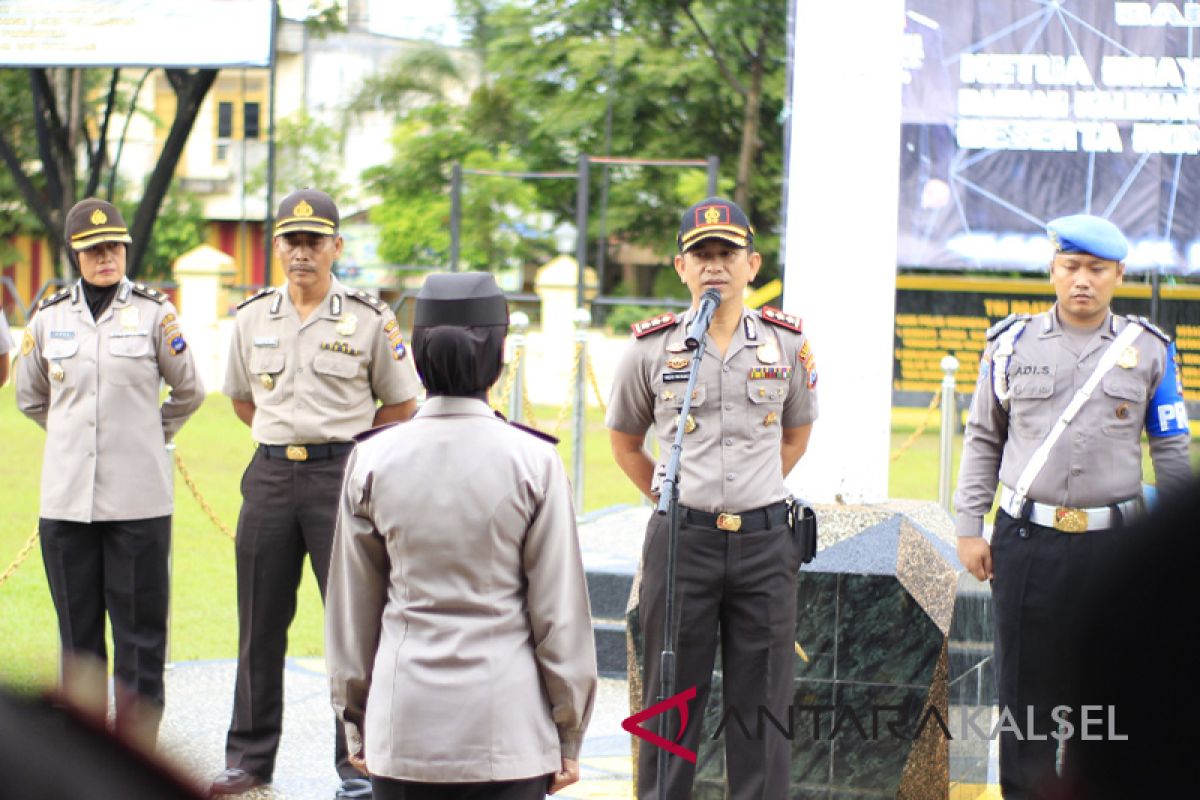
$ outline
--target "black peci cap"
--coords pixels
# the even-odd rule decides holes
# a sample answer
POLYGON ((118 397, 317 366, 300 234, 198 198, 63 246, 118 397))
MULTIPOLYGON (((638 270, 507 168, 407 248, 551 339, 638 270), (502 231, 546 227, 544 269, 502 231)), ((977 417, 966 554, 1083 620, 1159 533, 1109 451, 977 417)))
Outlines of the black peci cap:
POLYGON ((414 315, 414 327, 431 327, 443 325, 470 327, 479 326, 508 325, 508 312, 506 299, 492 274, 480 272, 436 273, 428 275, 417 297, 414 315))

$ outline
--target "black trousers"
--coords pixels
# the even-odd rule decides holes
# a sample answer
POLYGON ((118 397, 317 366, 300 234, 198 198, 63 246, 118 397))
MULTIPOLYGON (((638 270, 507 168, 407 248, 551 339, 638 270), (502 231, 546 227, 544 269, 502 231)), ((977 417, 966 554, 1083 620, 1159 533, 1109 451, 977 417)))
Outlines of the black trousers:
POLYGON ((371 777, 374 800, 544 800, 551 776, 539 776, 535 778, 511 781, 467 783, 425 783, 402 781, 378 777, 371 777))
MULTIPOLYGON (((1077 673, 1070 641, 1086 610, 1080 605, 1091 586, 1090 581, 1121 535, 1119 531, 1095 531, 1082 534, 1067 533, 1012 517, 1002 510, 997 513, 991 545, 994 576, 992 587, 995 631, 995 663, 999 708, 1009 714, 1022 733, 1002 729, 999 738, 1000 784, 1005 800, 1052 797, 1060 788, 1056 768, 1059 757, 1059 740, 1048 734, 1059 729, 1051 713, 1056 706, 1074 706, 1077 698, 1071 678, 1077 673)), ((1079 710, 1075 708, 1070 717, 1078 736, 1079 710)), ((1068 738, 1062 757, 1067 758, 1071 750, 1068 738)))
MULTIPOLYGON (((787 524, 749 533, 729 533, 711 528, 691 526, 680 520, 676 578, 677 639, 675 692, 695 686, 698 693, 688 706, 689 719, 679 744, 697 752, 719 636, 722 657, 724 705, 737 708, 744 719, 757 719, 759 705, 784 720, 793 701, 798 547, 787 524)), ((790 741, 768 728, 761 739, 745 737, 735 724, 724 730, 729 800, 774 800, 787 797, 790 774, 790 741)), ((639 616, 643 632, 643 708, 656 703, 661 684, 660 654, 663 649, 668 528, 666 516, 652 515, 644 544, 639 616)), ((691 797, 695 766, 684 759, 668 753, 667 798, 685 800, 691 797)), ((638 762, 638 798, 656 798, 658 747, 641 741, 638 762)), ((679 715, 673 712, 657 718, 670 720, 672 740, 678 732, 679 715)))
MULTIPOLYGON (((297 462, 267 458, 261 449, 257 450, 242 478, 243 502, 238 521, 236 550, 239 650, 233 712, 226 744, 226 764, 267 779, 272 777, 282 729, 283 709, 283 681, 288 629, 294 617, 303 564, 306 554, 324 599, 340 490, 347 454, 313 461, 297 462)), ((342 725, 335 720, 335 764, 340 778, 363 777, 349 762, 342 725)))
POLYGON ((117 728, 125 727, 122 715, 136 713, 147 723, 151 738, 157 730, 164 698, 163 674, 166 650, 168 605, 170 589, 168 564, 171 538, 171 516, 144 519, 83 523, 42 518, 39 522, 41 550, 53 602, 57 613, 63 660, 63 676, 95 674, 96 686, 87 689, 98 698, 106 697, 106 670, 105 613, 112 625, 117 718, 117 728), (79 656, 91 657, 100 669, 78 671, 75 665, 79 656))

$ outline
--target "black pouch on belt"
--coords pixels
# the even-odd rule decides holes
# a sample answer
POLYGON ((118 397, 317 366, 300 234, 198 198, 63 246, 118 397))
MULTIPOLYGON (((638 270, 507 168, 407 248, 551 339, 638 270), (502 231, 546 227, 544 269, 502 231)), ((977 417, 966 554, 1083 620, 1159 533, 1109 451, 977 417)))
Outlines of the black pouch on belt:
POLYGON ((815 557, 817 550, 817 522, 814 510, 810 507, 792 498, 789 502, 789 518, 792 534, 798 544, 801 564, 810 563, 815 557))

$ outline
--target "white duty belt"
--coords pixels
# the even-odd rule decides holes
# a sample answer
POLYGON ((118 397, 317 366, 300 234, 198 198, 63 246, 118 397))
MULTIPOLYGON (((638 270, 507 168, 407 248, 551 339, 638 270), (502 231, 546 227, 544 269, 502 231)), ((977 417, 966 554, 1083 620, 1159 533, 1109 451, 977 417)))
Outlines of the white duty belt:
MULTIPOLYGON (((1056 506, 1029 501, 1028 520, 1036 524, 1071 533, 1080 533, 1116 527, 1141 512, 1143 507, 1141 498, 1134 498, 1110 506, 1083 508, 1056 506)), ((1018 519, 1023 517, 1025 503, 1008 486, 1001 486, 1000 507, 1011 516, 1018 519)))
MULTIPOLYGON (((1018 510, 1023 506, 1031 485, 1047 462, 1051 449, 1082 407, 1090 397, 1104 375, 1112 369, 1121 354, 1144 329, 1139 323, 1130 321, 1102 355, 1094 371, 1068 404, 1045 439, 1031 457, 1018 479, 1010 500, 1018 510)), ((1112 525, 1084 527, 1080 530, 1091 530, 1112 525)), ((1077 529, 1080 524, 1077 519, 1067 524, 1077 529)), ((1054 521, 1047 523, 1031 520, 1038 523, 1059 527, 1054 521)), ((1084 512, 1088 509, 1066 509, 1070 511, 1084 512)), ((1055 509, 1064 507, 1045 506, 1045 508, 1055 509)))

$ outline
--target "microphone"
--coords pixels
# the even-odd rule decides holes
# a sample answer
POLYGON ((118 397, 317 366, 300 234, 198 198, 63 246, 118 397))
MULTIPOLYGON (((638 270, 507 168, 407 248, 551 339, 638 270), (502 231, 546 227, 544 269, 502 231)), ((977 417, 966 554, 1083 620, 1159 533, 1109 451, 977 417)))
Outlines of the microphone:
POLYGON ((702 341, 711 323, 712 316, 721 303, 722 299, 719 290, 715 288, 709 288, 703 293, 697 314, 690 325, 685 341, 686 347, 690 350, 696 349, 702 341))

